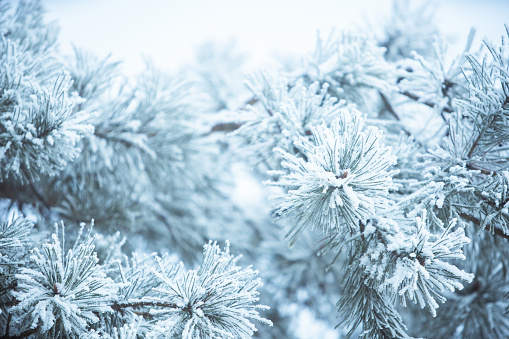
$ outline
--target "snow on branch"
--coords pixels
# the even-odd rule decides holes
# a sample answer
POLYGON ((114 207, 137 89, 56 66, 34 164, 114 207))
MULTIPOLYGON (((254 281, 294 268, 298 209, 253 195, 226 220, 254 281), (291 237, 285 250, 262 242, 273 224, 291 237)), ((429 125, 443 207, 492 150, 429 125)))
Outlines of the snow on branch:
POLYGON ((415 221, 415 233, 411 234, 400 232, 386 235, 383 241, 374 241, 360 260, 360 264, 373 282, 372 286, 376 286, 380 292, 384 292, 387 287, 391 294, 399 296, 402 304, 405 307, 407 298, 423 307, 427 306, 433 316, 436 316, 437 301, 444 303, 446 299, 442 294, 447 290, 454 292, 454 290, 463 288, 461 281, 472 282, 473 275, 465 272, 445 260, 465 260, 462 250, 463 246, 469 243, 470 239, 466 237, 463 228, 459 227, 454 230, 456 223, 456 219, 452 219, 446 229, 440 235, 431 233, 426 223, 426 214, 424 211, 421 217, 417 217, 415 221))
POLYGON ((20 268, 20 273, 16 275, 18 283, 18 290, 13 294, 19 303, 11 309, 18 315, 17 320, 23 332, 35 328, 39 333, 52 337, 60 333, 69 338, 78 338, 93 324, 99 321, 98 314, 113 311, 109 306, 116 298, 116 286, 112 279, 108 278, 98 264, 98 259, 94 250, 94 237, 89 230, 81 241, 81 234, 85 225, 82 223, 79 234, 73 246, 65 253, 65 242, 63 226, 61 232, 58 227, 50 242, 34 249, 30 258, 31 266, 20 268), (62 237, 61 242, 59 238, 60 232, 62 237))
POLYGON ((160 295, 152 300, 160 302, 172 303, 177 307, 171 308, 154 309, 150 313, 160 319, 156 321, 153 331, 148 336, 152 338, 172 338, 178 335, 185 339, 198 338, 250 338, 256 329, 250 320, 255 320, 271 325, 270 321, 261 317, 257 309, 266 309, 267 307, 255 304, 258 300, 256 289, 261 286, 261 280, 254 277, 259 273, 248 267, 243 269, 235 265, 240 257, 235 257, 229 253, 229 243, 223 251, 216 243, 209 242, 204 248, 202 264, 198 270, 191 270, 187 272, 177 281, 171 280, 159 273, 155 273, 162 283, 161 287, 155 289, 160 295))
POLYGON ((15 44, 4 38, 0 46, 0 82, 3 86, 0 96, 0 105, 2 109, 0 116, 0 162, 1 166, 0 181, 4 181, 11 176, 24 182, 32 182, 39 179, 42 174, 53 176, 61 171, 79 154, 80 150, 78 143, 84 136, 92 133, 93 127, 84 122, 85 115, 74 111, 74 107, 81 99, 68 93, 71 83, 69 75, 64 72, 57 76, 51 86, 45 87, 38 86, 31 81, 30 74, 20 73, 17 58, 22 57, 16 51, 15 44))
POLYGON ((293 142, 300 137, 310 138, 311 132, 311 127, 323 122, 330 123, 342 108, 346 107, 344 101, 330 96, 328 84, 321 85, 318 81, 307 86, 302 79, 295 82, 285 78, 272 76, 266 73, 253 74, 248 80, 247 85, 257 100, 257 104, 248 107, 241 117, 244 123, 232 134, 240 140, 242 150, 254 155, 258 161, 273 160, 276 156, 273 152, 274 148, 281 148, 288 152, 294 152, 293 142))
POLYGON ((396 163, 395 157, 391 155, 390 149, 381 142, 382 134, 376 127, 365 127, 365 118, 358 111, 340 110, 337 118, 328 126, 324 124, 311 128, 314 142, 301 138, 294 145, 303 153, 303 159, 281 150, 283 160, 282 167, 290 173, 283 173, 278 181, 268 182, 269 185, 285 187, 290 190, 278 201, 275 212, 277 216, 290 216, 298 222, 288 233, 293 243, 305 227, 320 228, 326 235, 332 231, 356 233, 361 226, 378 211, 388 206, 389 202, 387 198, 389 189, 393 188, 392 177, 396 172, 389 170, 390 166, 396 163))

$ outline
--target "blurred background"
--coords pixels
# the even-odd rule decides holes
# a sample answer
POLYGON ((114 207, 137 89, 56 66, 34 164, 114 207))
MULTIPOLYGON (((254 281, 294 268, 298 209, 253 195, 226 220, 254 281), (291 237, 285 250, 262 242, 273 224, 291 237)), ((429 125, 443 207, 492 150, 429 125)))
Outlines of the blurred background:
MULTIPOLYGON (((123 60, 126 71, 136 73, 144 68, 144 58, 149 57, 162 69, 174 71, 193 60, 197 46, 207 41, 222 41, 235 39, 240 50, 248 54, 250 68, 257 69, 273 65, 275 57, 302 55, 313 50, 316 40, 317 30, 326 36, 333 28, 337 30, 357 30, 362 26, 374 25, 390 15, 392 0, 359 0, 355 1, 337 0, 306 1, 302 0, 264 0, 254 1, 220 0, 209 1, 205 0, 146 0, 142 1, 130 0, 44 0, 44 4, 48 11, 46 16, 47 20, 56 20, 61 28, 60 37, 62 52, 72 52, 72 45, 92 51, 99 55, 111 53, 114 58, 123 60)), ((471 27, 477 28, 477 40, 487 37, 491 42, 499 39, 509 12, 509 0, 444 0, 436 3, 436 25, 452 44, 451 48, 461 50, 471 27)))

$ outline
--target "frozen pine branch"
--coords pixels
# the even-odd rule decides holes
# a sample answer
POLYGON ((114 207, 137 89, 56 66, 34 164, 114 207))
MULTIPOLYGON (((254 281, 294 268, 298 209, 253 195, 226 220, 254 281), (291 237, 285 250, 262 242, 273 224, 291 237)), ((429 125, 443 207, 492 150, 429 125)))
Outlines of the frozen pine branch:
POLYGON ((242 146, 242 152, 249 151, 257 161, 269 160, 270 166, 274 166, 276 155, 272 153, 274 148, 280 148, 291 153, 297 152, 292 143, 300 137, 309 138, 311 134, 311 127, 323 122, 330 123, 338 113, 340 109, 345 107, 344 101, 339 101, 328 93, 329 86, 325 83, 322 87, 317 81, 308 86, 301 80, 294 83, 282 77, 277 77, 264 73, 251 75, 247 84, 257 101, 255 105, 247 107, 240 118, 244 121, 241 127, 233 133, 239 140, 242 146))
POLYGON ((344 33, 338 37, 331 36, 327 41, 319 40, 314 54, 310 59, 302 75, 304 79, 310 82, 318 81, 322 84, 329 84, 328 91, 334 97, 345 100, 349 104, 354 104, 365 110, 372 110, 373 106, 367 103, 372 100, 373 94, 384 93, 389 93, 394 89, 395 69, 393 65, 386 62, 384 58, 385 48, 377 46, 376 41, 371 37, 364 34, 344 33))
POLYGON ((199 269, 189 271, 181 278, 176 281, 172 281, 159 273, 155 274, 162 282, 162 286, 155 290, 160 294, 153 300, 175 304, 173 308, 150 311, 156 318, 154 330, 148 337, 177 338, 250 338, 256 329, 250 320, 256 320, 268 324, 272 323, 259 315, 258 310, 266 307, 254 304, 258 301, 256 288, 260 286, 261 281, 255 278, 256 272, 250 268, 242 269, 235 265, 238 259, 230 254, 228 246, 223 251, 214 243, 210 243, 204 247, 203 259, 199 269))
POLYGON ((236 265, 239 258, 229 254, 229 244, 223 251, 214 243, 205 244, 202 264, 198 270, 189 270, 181 276, 177 275, 181 265, 175 265, 168 257, 140 256, 134 253, 131 262, 117 262, 117 267, 100 265, 94 249, 95 236, 88 230, 82 240, 83 224, 74 245, 65 252, 65 232, 63 228, 52 235, 52 241, 34 249, 31 256, 30 265, 19 269, 16 275, 17 285, 7 311, 11 316, 8 325, 13 337, 25 337, 35 333, 50 337, 81 338, 130 338, 142 333, 155 338, 194 338, 251 337, 256 329, 251 319, 267 324, 272 324, 257 312, 267 307, 256 304, 261 280, 255 277, 258 273, 249 267, 244 269, 236 265))
MULTIPOLYGON (((97 99, 106 92, 107 89, 115 84, 115 80, 119 77, 118 70, 120 63, 111 61, 109 56, 103 59, 99 58, 91 53, 79 49, 75 47, 74 50, 75 56, 71 61, 68 69, 73 80, 72 90, 77 92, 81 98, 85 98, 85 102, 80 103, 80 108, 90 108, 89 106, 97 103, 97 99)), ((98 107, 92 107, 94 110, 98 107)))
POLYGON ((360 259, 361 265, 365 267, 365 271, 369 276, 368 280, 374 279, 372 286, 378 286, 378 291, 383 292, 387 289, 394 295, 399 297, 404 307, 407 299, 419 304, 422 308, 426 306, 435 317, 438 301, 442 303, 447 299, 442 295, 446 290, 453 292, 457 289, 464 289, 461 281, 472 282, 473 275, 465 272, 446 261, 466 259, 461 249, 464 245, 469 243, 470 239, 466 237, 462 228, 454 229, 456 225, 456 220, 452 219, 447 227, 442 233, 434 234, 430 233, 429 228, 426 224, 426 214, 423 213, 422 218, 417 216, 415 224, 416 232, 412 234, 407 234, 400 232, 382 235, 385 238, 381 246, 378 240, 369 245, 365 255, 360 259))
MULTIPOLYGON (((432 43, 434 56, 432 59, 428 60, 414 52, 411 59, 406 59, 398 64, 399 73, 398 84, 399 92, 408 98, 433 108, 434 114, 443 117, 444 122, 448 122, 444 112, 451 113, 455 108, 455 104, 454 100, 462 99, 467 97, 467 83, 463 73, 462 68, 466 68, 466 59, 463 54, 459 56, 448 65, 446 64, 447 48, 445 41, 437 39, 432 43)), ((473 30, 468 39, 465 52, 469 50, 473 37, 473 30)))
MULTIPOLYGON (((12 294, 18 283, 15 275, 24 263, 30 247, 30 240, 29 235, 34 224, 22 217, 18 217, 10 220, 3 221, 0 225, 0 315, 8 314, 6 305, 12 303, 14 297, 12 294)), ((0 327, 5 327, 9 326, 8 318, 0 317, 0 327)))
POLYGON ((136 320, 129 324, 125 324, 119 328, 114 327, 111 334, 100 330, 92 330, 83 335, 81 338, 86 339, 138 339, 138 333, 140 325, 140 320, 136 320))
POLYGON ((390 204, 387 198, 390 188, 393 188, 391 178, 394 173, 388 169, 397 161, 390 153, 390 149, 381 143, 381 132, 373 127, 364 127, 364 117, 357 111, 341 110, 330 126, 323 125, 312 127, 313 143, 305 139, 296 140, 295 145, 305 157, 301 158, 282 151, 282 167, 290 172, 277 181, 269 184, 285 187, 290 189, 278 205, 275 213, 279 216, 290 215, 298 222, 288 234, 292 244, 305 227, 319 228, 326 234, 333 231, 342 234, 347 232, 356 233, 366 221, 390 204))
POLYGON ((53 176, 63 170, 80 152, 78 145, 79 140, 93 131, 92 127, 84 121, 85 115, 80 112, 74 112, 74 107, 80 99, 70 94, 69 89, 71 81, 67 73, 63 73, 57 76, 52 83, 46 87, 34 86, 31 80, 32 75, 20 72, 18 62, 20 55, 17 51, 15 43, 10 40, 2 39, 0 56, 3 60, 2 65, 3 89, 0 102, 3 111, 0 121, 0 151, 2 168, 0 179, 4 181, 10 177, 26 182, 33 182, 39 179, 41 175, 53 176))
POLYGON ((0 258, 8 264, 8 260, 20 255, 24 251, 29 244, 29 234, 33 225, 31 222, 22 217, 18 217, 10 221, 5 221, 0 224, 0 258))
MULTIPOLYGON (((116 299, 115 291, 116 287, 113 281, 102 271, 94 252, 93 237, 88 230, 82 242, 79 235, 74 244, 66 253, 63 226, 62 230, 54 234, 50 243, 43 244, 41 248, 34 248, 30 260, 32 266, 21 268, 16 277, 18 284, 18 291, 13 294, 18 303, 9 311, 15 314, 20 333, 35 329, 41 334, 52 337, 61 336, 68 338, 77 338, 91 326, 99 321, 98 313, 111 312, 109 305, 116 299)), ((79 233, 83 232, 83 224, 79 233)))
POLYGON ((401 317, 397 312, 392 304, 388 302, 386 295, 367 285, 363 279, 363 275, 355 271, 355 267, 350 267, 348 272, 343 282, 346 287, 343 289, 344 297, 338 301, 338 311, 342 320, 339 325, 346 324, 350 326, 350 331, 346 334, 346 338, 351 338, 354 334, 359 325, 362 325, 361 337, 382 339, 389 338, 407 338, 406 329, 401 317), (353 308, 356 312, 351 312, 353 308))

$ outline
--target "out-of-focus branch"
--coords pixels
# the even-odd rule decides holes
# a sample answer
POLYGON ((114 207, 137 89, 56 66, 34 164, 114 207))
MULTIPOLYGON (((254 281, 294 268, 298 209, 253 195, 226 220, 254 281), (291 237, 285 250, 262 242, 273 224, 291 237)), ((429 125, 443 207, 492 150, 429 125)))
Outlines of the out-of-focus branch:
MULTIPOLYGON (((420 97, 414 94, 407 91, 399 92, 399 93, 415 101, 423 104, 434 109, 435 105, 433 102, 427 101, 420 101, 420 97)), ((453 111, 452 109, 448 107, 444 107, 443 110, 443 111, 448 113, 452 113, 453 111)))
MULTIPOLYGON (((477 218, 469 214, 465 213, 460 213, 460 216, 464 219, 473 223, 474 225, 479 226, 481 225, 481 221, 477 218)), ((488 229, 484 229, 489 232, 490 232, 495 235, 506 239, 509 240, 509 235, 504 233, 501 229, 494 227, 493 228, 493 232, 492 232, 488 229)))

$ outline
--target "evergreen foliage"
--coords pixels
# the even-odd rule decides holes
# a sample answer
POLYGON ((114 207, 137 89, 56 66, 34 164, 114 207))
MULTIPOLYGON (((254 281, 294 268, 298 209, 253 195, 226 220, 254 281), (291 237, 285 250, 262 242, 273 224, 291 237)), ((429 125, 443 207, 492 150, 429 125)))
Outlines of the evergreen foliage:
POLYGON ((76 48, 73 56, 62 57, 57 46, 57 28, 45 22, 40 1, 20 1, 16 9, 3 2, 0 6, 0 303, 0 335, 6 338, 86 338, 90 339, 179 338, 299 338, 297 317, 305 311, 336 329, 338 337, 403 338, 414 336, 436 338, 500 338, 509 336, 509 246, 509 27, 499 46, 485 41, 485 51, 469 53, 475 35, 469 33, 464 53, 451 59, 444 39, 439 37, 430 6, 395 0, 392 17, 376 29, 318 37, 316 47, 300 66, 287 65, 284 73, 259 71, 247 76, 247 91, 240 90, 244 55, 236 51, 232 42, 222 46, 204 45, 197 56, 198 64, 177 75, 163 73, 148 61, 146 70, 133 80, 122 76, 121 63, 76 48), (264 206, 253 206, 251 211, 237 203, 232 179, 240 163, 251 166, 248 176, 266 184, 262 191, 273 193, 272 216, 260 212, 264 206), (229 243, 252 266, 240 267, 240 256, 231 255, 229 243))
POLYGON ((170 249, 191 264, 198 262, 199 250, 209 237, 217 236, 228 223, 236 220, 239 211, 222 193, 222 180, 213 177, 224 165, 217 160, 221 144, 209 134, 211 125, 199 115, 206 112, 207 102, 190 81, 163 75, 150 64, 134 85, 119 75, 119 63, 76 49, 73 61, 65 61, 58 52, 54 27, 44 23, 42 5, 37 1, 21 1, 16 9, 2 6, 1 95, 1 161, 0 190, 3 198, 0 240, 1 332, 5 338, 109 338, 164 337, 168 338, 251 337, 256 330, 253 320, 271 325, 257 312, 266 308, 257 304, 261 281, 254 270, 237 266, 238 257, 230 255, 228 244, 223 252, 215 243, 205 244, 202 264, 198 270, 186 269, 176 263, 175 256, 135 253, 128 257, 123 254, 122 246, 143 251, 170 249), (95 217, 95 229, 57 227, 52 236, 50 225, 57 219, 73 225, 95 217), (110 236, 99 234, 97 230, 108 233, 118 229, 130 235, 130 242, 120 238, 119 233, 110 236), (216 199, 217 207, 212 211, 208 205, 208 199, 216 199), (68 250, 65 237, 75 240, 68 250), (151 245, 139 246, 140 240, 151 245))

